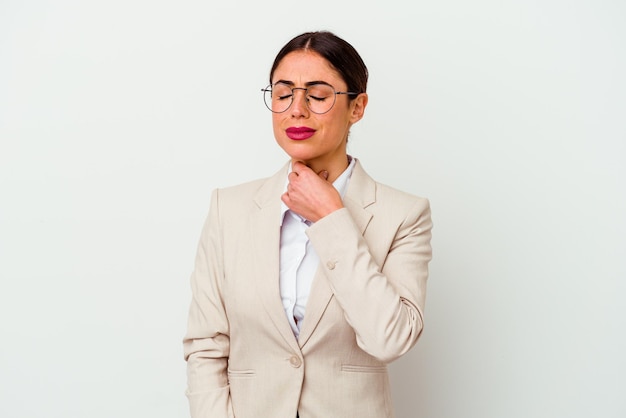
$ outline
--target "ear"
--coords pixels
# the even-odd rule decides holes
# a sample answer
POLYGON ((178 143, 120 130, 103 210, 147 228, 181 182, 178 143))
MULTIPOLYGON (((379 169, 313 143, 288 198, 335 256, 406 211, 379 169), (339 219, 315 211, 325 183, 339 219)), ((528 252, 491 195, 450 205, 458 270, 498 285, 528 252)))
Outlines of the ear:
POLYGON ((358 122, 364 115, 365 109, 367 105, 368 101, 368 97, 367 93, 361 93, 352 101, 351 106, 352 110, 350 120, 351 124, 358 122))

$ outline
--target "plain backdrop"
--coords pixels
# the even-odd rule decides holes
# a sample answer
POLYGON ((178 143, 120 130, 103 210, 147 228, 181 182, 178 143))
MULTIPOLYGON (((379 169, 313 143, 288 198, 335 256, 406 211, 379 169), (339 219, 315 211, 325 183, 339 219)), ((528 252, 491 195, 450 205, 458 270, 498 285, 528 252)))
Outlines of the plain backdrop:
POLYGON ((273 139, 270 118, 261 96, 273 58, 283 44, 304 30, 329 29, 353 43, 370 68, 369 103, 365 118, 352 131, 349 150, 377 180, 430 199, 435 223, 425 331, 415 349, 391 366, 395 406, 398 418, 623 418, 626 414, 626 98, 626 3, 616 0, 469 1, 287 1, 111 0, 0 0, 0 416, 10 418, 187 417, 182 347, 190 290, 188 281, 211 190, 273 174, 287 159, 273 139))

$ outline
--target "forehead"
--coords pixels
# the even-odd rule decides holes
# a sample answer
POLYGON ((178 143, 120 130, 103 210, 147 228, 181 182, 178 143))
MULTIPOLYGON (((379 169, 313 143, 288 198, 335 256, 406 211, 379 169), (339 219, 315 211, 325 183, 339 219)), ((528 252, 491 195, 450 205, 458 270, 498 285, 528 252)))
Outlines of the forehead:
POLYGON ((324 81, 336 87, 342 87, 346 85, 339 74, 325 58, 313 51, 302 50, 292 52, 286 55, 281 61, 274 72, 272 82, 280 80, 291 82, 296 85, 303 85, 312 81, 324 81))

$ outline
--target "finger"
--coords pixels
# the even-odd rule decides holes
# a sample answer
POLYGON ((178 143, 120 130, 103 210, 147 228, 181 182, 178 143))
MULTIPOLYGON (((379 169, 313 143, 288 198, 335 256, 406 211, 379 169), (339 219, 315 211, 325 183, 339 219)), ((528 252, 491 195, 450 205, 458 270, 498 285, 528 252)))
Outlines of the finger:
POLYGON ((327 170, 323 170, 318 173, 318 174, 322 179, 327 180, 329 175, 329 174, 327 170))
POLYGON ((296 171, 299 175, 308 171, 313 171, 308 166, 301 161, 295 161, 292 166, 292 171, 296 171))

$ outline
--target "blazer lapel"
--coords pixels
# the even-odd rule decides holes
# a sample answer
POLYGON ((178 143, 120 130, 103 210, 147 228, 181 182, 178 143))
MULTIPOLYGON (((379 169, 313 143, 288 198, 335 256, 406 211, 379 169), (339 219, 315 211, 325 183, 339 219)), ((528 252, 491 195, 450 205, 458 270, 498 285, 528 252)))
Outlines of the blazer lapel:
POLYGON ((251 233, 250 238, 254 243, 255 265, 262 274, 258 275, 259 279, 255 283, 259 299, 274 325, 285 340, 294 350, 298 349, 297 342, 285 315, 281 300, 279 284, 279 264, 280 230, 278 215, 280 215, 280 198, 285 186, 288 164, 264 183, 255 196, 256 210, 251 215, 251 233))
MULTIPOLYGON (((359 161, 357 160, 343 201, 344 205, 348 210, 359 231, 363 236, 372 216, 365 208, 375 202, 376 185, 374 181, 362 168, 359 161)), ((305 317, 298 341, 301 348, 306 344, 317 326, 332 297, 332 291, 328 283, 323 274, 323 270, 318 267, 312 286, 307 303, 305 317)))
POLYGON ((322 269, 318 268, 312 283, 306 307, 305 315, 298 339, 299 345, 302 349, 311 336, 317 326, 333 295, 331 289, 323 275, 322 269))

